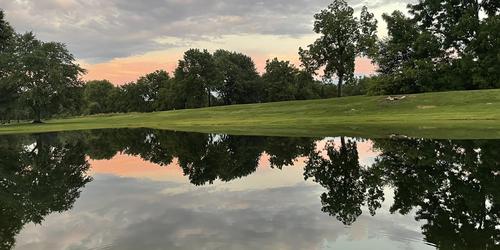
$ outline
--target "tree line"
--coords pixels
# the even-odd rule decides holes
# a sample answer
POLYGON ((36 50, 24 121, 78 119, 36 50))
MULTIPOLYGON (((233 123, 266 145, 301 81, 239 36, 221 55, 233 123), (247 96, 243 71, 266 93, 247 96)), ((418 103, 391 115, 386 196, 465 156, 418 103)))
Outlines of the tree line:
POLYGON ((276 58, 267 61, 262 75, 257 72, 254 62, 249 56, 234 51, 218 50, 212 53, 206 50, 192 49, 185 52, 172 76, 161 69, 141 77, 136 81, 118 87, 106 80, 83 82, 80 77, 86 72, 76 62, 63 43, 39 41, 32 33, 17 34, 6 20, 0 10, 0 121, 23 120, 32 119, 39 123, 45 117, 123 112, 146 112, 225 105, 325 98, 337 96, 399 94, 435 91, 500 88, 500 2, 493 0, 456 1, 452 0, 421 0, 417 3, 408 5, 408 14, 398 10, 382 16, 387 25, 388 36, 381 39, 377 36, 378 22, 366 7, 362 7, 359 17, 355 16, 355 10, 343 0, 334 0, 327 8, 316 14, 313 30, 320 37, 305 48, 299 48, 300 67, 276 58), (355 59, 360 56, 369 57, 378 68, 375 75, 359 78, 354 75, 355 59))
POLYGON ((186 51, 172 77, 165 70, 159 70, 140 77, 137 81, 117 86, 106 80, 89 81, 81 88, 82 114, 89 114, 123 112, 146 112, 228 105, 291 100, 301 100, 333 97, 335 92, 333 87, 323 84, 304 71, 299 69, 288 61, 281 61, 276 58, 266 62, 265 71, 261 76, 257 71, 254 63, 250 57, 241 53, 224 50, 218 50, 211 54, 208 50, 191 49, 186 51))

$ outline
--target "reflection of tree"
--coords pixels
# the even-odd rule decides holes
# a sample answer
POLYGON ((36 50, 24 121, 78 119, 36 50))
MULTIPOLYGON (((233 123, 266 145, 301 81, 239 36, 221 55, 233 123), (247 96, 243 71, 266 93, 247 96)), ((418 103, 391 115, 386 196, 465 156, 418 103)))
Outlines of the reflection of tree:
POLYGON ((383 199, 383 193, 380 184, 381 178, 371 169, 365 169, 360 166, 358 156, 357 145, 355 141, 349 140, 346 143, 344 137, 342 137, 340 146, 337 150, 333 142, 328 142, 325 147, 328 159, 323 158, 319 152, 312 152, 305 168, 304 175, 306 179, 314 177, 314 181, 326 188, 328 192, 321 194, 321 201, 323 206, 322 210, 348 225, 352 224, 362 212, 361 206, 366 203, 373 215, 383 199))
POLYGON ((294 161, 297 157, 306 156, 312 151, 314 150, 314 143, 315 139, 309 138, 297 138, 275 137, 266 137, 265 140, 265 149, 266 153, 270 155, 270 163, 271 167, 275 167, 280 169, 284 166, 289 166, 294 164, 294 161))
POLYGON ((120 129, 118 130, 99 130, 86 132, 88 155, 93 159, 109 159, 119 152, 138 156, 145 160, 164 166, 170 164, 176 157, 185 175, 187 175, 193 184, 200 185, 211 183, 216 180, 229 181, 251 174, 257 169, 259 158, 264 150, 270 155, 271 166, 280 168, 287 165, 291 165, 296 158, 307 154, 312 150, 314 139, 306 138, 290 138, 220 135, 166 131, 147 129, 120 129))
POLYGON ((196 185, 202 185, 206 183, 211 183, 217 179, 224 181, 228 181, 248 175, 254 172, 258 165, 258 160, 261 154, 259 147, 261 140, 256 137, 238 137, 226 135, 220 136, 209 135, 205 145, 201 145, 198 150, 189 152, 188 154, 179 155, 179 163, 186 175, 188 175, 191 182, 196 185))
POLYGON ((33 138, 25 136, 21 139, 14 137, 2 137, 0 144, 0 195, 1 199, 0 208, 0 249, 11 249, 15 242, 15 236, 25 224, 32 222, 41 223, 45 216, 53 212, 61 212, 70 209, 75 201, 79 196, 80 190, 90 179, 85 173, 90 165, 86 162, 83 144, 81 140, 63 142, 55 135, 37 135, 33 138))
POLYGON ((326 155, 314 151, 314 139, 303 138, 256 137, 173 132, 148 129, 124 129, 120 130, 103 130, 54 135, 0 137, 0 248, 11 248, 14 243, 14 238, 24 224, 31 222, 40 223, 48 213, 64 211, 70 208, 79 195, 81 187, 91 180, 85 174, 89 166, 85 159, 85 154, 94 159, 109 159, 119 152, 138 156, 148 161, 165 166, 177 158, 180 166, 193 185, 203 185, 217 180, 229 181, 249 175, 256 170, 262 152, 269 154, 272 167, 280 168, 292 164, 297 157, 309 156, 304 173, 306 179, 311 178, 327 190, 321 195, 322 210, 348 225, 353 223, 362 212, 362 206, 367 206, 372 216, 380 206, 383 199, 382 187, 387 184, 394 188, 395 196, 390 211, 406 214, 416 208, 416 219, 427 221, 422 228, 426 240, 444 249, 483 249, 494 248, 500 241, 500 229, 496 228, 500 223, 499 188, 500 158, 498 154, 500 141, 463 141, 408 139, 374 139, 374 147, 381 153, 372 166, 360 166, 356 140, 341 138, 338 146, 329 141, 325 148, 326 155))
POLYGON ((386 177, 395 189, 395 201, 391 208, 392 213, 398 211, 403 214, 407 214, 412 208, 417 208, 416 219, 427 221, 422 229, 427 241, 435 244, 442 249, 492 249, 498 246, 500 239, 500 212, 499 199, 500 195, 499 184, 500 159, 498 152, 500 145, 499 141, 461 141, 439 140, 407 139, 403 140, 376 140, 375 147, 382 151, 375 164, 377 168, 383 169, 386 177))

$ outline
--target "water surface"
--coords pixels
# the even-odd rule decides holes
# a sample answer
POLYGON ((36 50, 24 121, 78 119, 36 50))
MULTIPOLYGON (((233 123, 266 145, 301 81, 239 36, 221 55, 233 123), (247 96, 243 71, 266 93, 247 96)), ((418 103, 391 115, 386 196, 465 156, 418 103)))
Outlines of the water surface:
POLYGON ((12 136, 0 136, 0 249, 7 249, 436 249, 498 249, 500 241, 500 176, 500 140, 442 140, 399 138, 385 139, 256 137, 174 132, 145 129, 124 129, 12 136))

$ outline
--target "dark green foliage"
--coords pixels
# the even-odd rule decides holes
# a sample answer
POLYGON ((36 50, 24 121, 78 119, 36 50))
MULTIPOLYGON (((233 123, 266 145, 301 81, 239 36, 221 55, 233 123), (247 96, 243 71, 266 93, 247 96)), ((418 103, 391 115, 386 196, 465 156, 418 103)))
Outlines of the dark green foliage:
POLYGON ((289 61, 279 61, 276 57, 272 60, 268 60, 266 63, 266 72, 262 75, 263 80, 266 84, 265 97, 267 101, 273 101, 294 100, 295 98, 294 93, 295 95, 296 89, 295 82, 298 71, 289 61))
POLYGON ((298 69, 288 61, 281 61, 276 58, 272 60, 267 60, 265 69, 267 70, 262 76, 262 80, 264 84, 264 100, 267 102, 293 100, 302 100, 319 98, 324 96, 321 92, 322 84, 319 84, 315 81, 310 73, 298 69))
POLYGON ((106 80, 93 80, 95 81, 90 81, 85 84, 83 94, 83 99, 85 107, 84 113, 88 114, 107 113, 113 111, 113 105, 111 95, 113 91, 114 87, 112 83, 106 80))
POLYGON ((82 83, 79 78, 85 71, 77 65, 73 56, 69 53, 64 44, 53 42, 44 42, 37 39, 32 33, 16 34, 12 28, 4 19, 4 13, 0 9, 0 121, 5 121, 34 118, 35 122, 41 122, 42 117, 49 117, 64 114, 76 114, 81 113, 81 89, 82 83))
POLYGON ((259 80, 259 76, 256 70, 253 60, 249 57, 243 54, 235 52, 231 52, 224 50, 217 50, 213 55, 216 65, 219 77, 217 86, 217 90, 224 105, 238 104, 251 103, 255 103, 263 101, 263 90, 259 80))
POLYGON ((19 92, 13 80, 15 67, 13 57, 14 57, 15 41, 15 34, 13 29, 8 22, 4 21, 4 14, 2 10, 0 10, 0 94, 0 123, 8 121, 15 116, 19 96, 19 92))
POLYGON ((500 87, 500 53, 499 49, 500 25, 498 14, 500 6, 497 1, 487 1, 422 0, 413 5, 408 5, 411 16, 407 17, 401 11, 395 11, 390 15, 384 14, 383 18, 387 22, 389 34, 388 38, 379 43, 379 50, 374 60, 379 66, 380 76, 372 82, 378 85, 371 87, 371 94, 388 94, 411 93, 452 90, 465 90, 495 88, 500 87))
POLYGON ((82 85, 79 76, 85 71, 74 63, 74 58, 67 50, 64 44, 49 42, 43 42, 36 39, 33 34, 28 33, 19 37, 15 60, 17 64, 15 73, 16 77, 15 81, 20 89, 22 101, 32 110, 36 122, 41 122, 41 118, 57 113, 65 97, 63 96, 66 92, 67 88, 74 88, 82 85))
POLYGON ((346 83, 343 89, 343 94, 344 96, 348 96, 367 95, 369 83, 371 79, 370 77, 362 77, 360 78, 352 78, 350 81, 346 82, 346 83))
POLYGON ((220 83, 217 80, 219 79, 218 72, 216 69, 216 65, 212 55, 206 50, 201 51, 197 49, 190 49, 184 53, 183 59, 179 61, 178 67, 175 71, 175 78, 183 83, 185 86, 183 95, 186 95, 184 107, 187 108, 198 108, 207 106, 211 106, 212 92, 216 90, 220 83))
POLYGON ((159 70, 148 74, 138 79, 137 85, 143 86, 144 92, 139 95, 143 98, 146 103, 146 110, 148 111, 159 110, 162 105, 162 101, 164 101, 160 99, 160 93, 161 89, 169 87, 170 78, 167 72, 163 70, 159 70))
POLYGON ((107 81, 89 81, 83 91, 86 114, 118 112, 146 112, 206 107, 211 106, 294 100, 303 100, 330 97, 334 96, 333 87, 314 80, 312 75, 306 71, 300 70, 287 61, 281 61, 276 58, 267 62, 266 71, 261 78, 256 70, 255 65, 251 58, 241 53, 219 50, 212 54, 205 50, 190 49, 186 52, 175 72, 175 77, 171 79, 166 71, 159 70, 141 77, 135 82, 131 82, 121 86, 113 86, 107 81))

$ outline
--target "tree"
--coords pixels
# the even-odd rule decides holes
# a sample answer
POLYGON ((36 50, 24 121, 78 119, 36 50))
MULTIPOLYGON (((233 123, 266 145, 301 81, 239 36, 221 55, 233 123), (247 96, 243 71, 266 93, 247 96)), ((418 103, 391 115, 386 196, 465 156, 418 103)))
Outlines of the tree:
POLYGON ((137 80, 137 84, 144 87, 142 88, 146 91, 142 93, 142 97, 148 105, 147 110, 150 111, 156 110, 160 110, 159 107, 163 105, 161 103, 164 101, 160 99, 160 90, 163 88, 167 88, 170 80, 170 78, 167 72, 163 70, 157 70, 157 71, 147 74, 141 77, 137 80))
POLYGON ((429 32, 439 38, 439 43, 449 58, 460 58, 467 53, 467 48, 476 38, 480 28, 482 11, 488 17, 492 17, 498 15, 500 8, 498 1, 490 0, 475 0, 467 1, 445 0, 420 0, 418 3, 409 5, 410 12, 421 29, 429 32))
POLYGON ((410 16, 405 16, 401 11, 395 11, 390 15, 384 14, 383 17, 388 26, 388 37, 380 42, 380 50, 374 61, 379 65, 379 74, 369 92, 376 94, 388 94, 411 93, 434 91, 494 88, 499 86, 500 73, 500 54, 498 49, 500 24, 498 15, 500 8, 498 1, 482 0, 466 1, 444 0, 422 0, 414 4, 409 5, 410 16))
POLYGON ((366 7, 362 8, 360 20, 353 16, 354 10, 343 0, 336 0, 325 9, 319 13, 315 14, 314 31, 322 36, 306 49, 299 48, 299 53, 302 64, 308 71, 312 73, 316 72, 319 68, 324 67, 324 77, 328 79, 334 76, 338 78, 337 89, 337 97, 342 96, 342 84, 347 80, 353 76, 355 59, 357 55, 372 56, 375 50, 377 22, 374 18, 373 14, 368 12, 366 7))
POLYGON ((107 80, 95 80, 93 81, 89 81, 85 84, 83 93, 83 97, 85 105, 85 113, 90 114, 104 113, 113 112, 112 107, 113 103, 111 103, 110 97, 111 93, 115 87, 114 87, 112 83, 107 80))
POLYGON ((296 77, 298 73, 298 69, 293 66, 289 61, 281 61, 276 58, 272 60, 266 60, 265 73, 261 76, 265 84, 266 101, 274 101, 295 100, 295 95, 296 89, 295 87, 296 77))
POLYGON ((218 78, 214 60, 211 54, 206 50, 201 51, 197 49, 190 49, 184 53, 183 60, 179 60, 179 64, 175 72, 175 78, 185 85, 188 96, 185 105, 186 108, 195 108, 204 107, 208 102, 208 106, 211 106, 211 101, 212 93, 216 88, 218 78))
POLYGON ((254 62, 251 58, 243 54, 235 52, 231 52, 224 50, 217 50, 213 55, 217 69, 220 73, 218 74, 220 83, 217 85, 217 89, 223 102, 225 105, 260 102, 262 99, 262 90, 258 80, 259 78, 254 62))
POLYGON ((148 92, 148 86, 144 84, 139 84, 132 82, 120 86, 121 94, 120 92, 120 98, 123 103, 125 112, 151 112, 151 104, 146 96, 148 92))
POLYGON ((370 92, 377 94, 385 94, 416 93, 420 92, 441 90, 450 86, 444 87, 442 77, 438 74, 437 69, 443 55, 440 45, 439 40, 429 32, 421 31, 418 26, 416 21, 406 16, 401 11, 394 11, 391 15, 383 14, 383 19, 387 22, 388 37, 379 43, 379 52, 373 59, 379 65, 378 72, 381 74, 376 85, 372 86, 370 92))
POLYGON ((4 120, 9 121, 14 110, 18 99, 18 90, 13 80, 13 71, 15 68, 13 64, 15 34, 13 29, 8 22, 4 20, 4 14, 2 10, 0 10, 0 94, 0 123, 4 120))
POLYGON ((43 116, 51 115, 59 106, 64 98, 60 96, 65 93, 64 89, 80 86, 83 84, 79 77, 86 71, 73 61, 75 61, 74 57, 69 53, 64 44, 53 42, 44 42, 40 41, 31 33, 26 33, 18 38, 16 52, 16 79, 20 87, 22 97, 24 101, 32 111, 34 115, 34 123, 40 123, 43 116))
POLYGON ((500 15, 495 15, 487 18, 482 21, 475 40, 470 45, 472 52, 469 61, 473 62, 474 67, 472 71, 472 80, 473 84, 472 88, 478 89, 491 88, 500 88, 500 34, 500 15))

